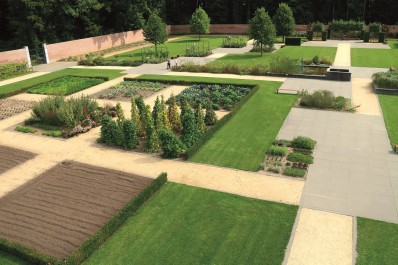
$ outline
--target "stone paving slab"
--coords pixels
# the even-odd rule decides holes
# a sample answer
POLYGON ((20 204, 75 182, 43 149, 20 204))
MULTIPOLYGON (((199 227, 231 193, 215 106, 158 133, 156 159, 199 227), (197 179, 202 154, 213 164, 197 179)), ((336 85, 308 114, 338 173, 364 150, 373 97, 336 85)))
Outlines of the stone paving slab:
POLYGON ((371 79, 373 74, 375 73, 382 72, 386 72, 390 69, 386 68, 376 68, 358 67, 349 67, 350 71, 352 74, 352 78, 362 78, 371 79))
POLYGON ((390 49, 390 46, 386 44, 378 43, 365 43, 361 40, 344 40, 346 41, 340 40, 329 40, 325 41, 308 41, 303 43, 302 46, 308 46, 329 47, 337 47, 340 43, 344 44, 348 44, 353 48, 360 48, 381 49, 390 49))
POLYGON ((353 95, 352 100, 352 104, 355 106, 360 106, 356 110, 356 114, 374 115, 381 116, 381 111, 377 95, 374 92, 372 86, 372 80, 370 79, 356 78, 352 78, 352 91, 353 95))
POLYGON ((295 232, 292 245, 286 264, 289 265, 349 265, 353 264, 353 250, 352 246, 353 242, 353 222, 352 217, 304 208, 300 210, 299 220, 295 232))
POLYGON ((279 89, 292 89, 300 91, 303 90, 307 90, 310 94, 318 90, 328 90, 334 93, 335 96, 342 96, 347 98, 351 98, 351 82, 343 82, 324 80, 300 79, 302 78, 288 78, 282 85, 279 89))
POLYGON ((354 216, 358 216, 398 223, 398 188, 398 156, 392 153, 382 116, 363 115, 347 113, 293 108, 284 123, 278 135, 279 139, 291 139, 299 135, 308 136, 318 141, 314 154, 315 160, 308 173, 301 203, 304 207, 354 216))

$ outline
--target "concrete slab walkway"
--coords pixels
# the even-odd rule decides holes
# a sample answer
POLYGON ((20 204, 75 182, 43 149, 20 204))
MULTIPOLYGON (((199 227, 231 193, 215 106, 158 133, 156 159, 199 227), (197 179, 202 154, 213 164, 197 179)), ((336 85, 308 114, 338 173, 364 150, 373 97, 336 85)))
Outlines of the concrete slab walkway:
POLYGON ((293 108, 284 123, 278 135, 279 139, 290 139, 301 135, 310 137, 318 141, 314 156, 314 164, 310 167, 301 203, 303 207, 354 216, 358 216, 398 223, 398 156, 392 152, 384 122, 381 116, 355 114, 338 112, 293 108))
POLYGON ((353 238, 352 234, 353 228, 353 222, 352 217, 303 208, 300 212, 299 220, 296 228, 291 249, 289 255, 285 264, 290 265, 353 265, 353 248, 352 250, 353 238))
POLYGON ((349 43, 339 43, 337 47, 337 50, 333 66, 340 67, 347 67, 351 66, 351 53, 350 51, 351 47, 349 43))

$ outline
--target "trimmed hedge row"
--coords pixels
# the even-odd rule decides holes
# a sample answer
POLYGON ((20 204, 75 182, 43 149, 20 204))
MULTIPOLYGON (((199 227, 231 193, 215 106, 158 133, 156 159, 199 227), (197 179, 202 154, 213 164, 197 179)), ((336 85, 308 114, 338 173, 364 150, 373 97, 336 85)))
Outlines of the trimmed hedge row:
POLYGON ((63 76, 59 76, 55 78, 50 79, 40 83, 25 87, 12 91, 1 94, 0 92, 0 99, 6 98, 9 97, 20 94, 25 92, 31 88, 36 86, 39 85, 56 80, 57 79, 67 76, 77 77, 94 78, 99 78, 105 80, 103 81, 108 81, 110 80, 109 77, 101 76, 81 76, 69 75, 65 75, 63 76))
POLYGON ((290 46, 301 46, 301 38, 297 37, 286 37, 285 40, 285 45, 290 46))
POLYGON ((50 264, 57 265, 75 265, 80 264, 94 252, 111 236, 124 224, 127 219, 134 215, 137 210, 155 193, 167 182, 167 173, 162 173, 143 191, 129 202, 109 221, 94 235, 85 242, 82 246, 63 261, 57 260, 53 258, 37 252, 31 249, 25 247, 19 244, 13 243, 4 239, 0 239, 0 250, 11 254, 21 258, 34 265, 46 265, 50 264))

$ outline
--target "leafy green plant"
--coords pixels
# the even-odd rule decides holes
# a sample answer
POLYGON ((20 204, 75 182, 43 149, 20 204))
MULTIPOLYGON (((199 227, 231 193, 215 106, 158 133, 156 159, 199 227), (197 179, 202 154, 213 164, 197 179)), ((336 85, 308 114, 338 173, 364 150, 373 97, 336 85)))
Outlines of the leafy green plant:
POLYGON ((285 147, 271 146, 266 152, 266 154, 274 156, 281 156, 281 157, 286 155, 288 151, 289 150, 285 147))
POLYGON ((291 141, 282 139, 276 139, 278 140, 274 140, 273 145, 277 146, 290 147, 291 145, 291 141))
POLYGON ((315 22, 314 24, 313 22, 312 31, 314 32, 318 32, 318 33, 323 31, 323 23, 319 22, 315 22))
POLYGON ((223 39, 222 47, 225 48, 242 48, 247 46, 247 38, 239 36, 234 37, 228 36, 227 37, 223 39))
POLYGON ((352 108, 349 100, 343 97, 339 96, 340 97, 335 97, 331 91, 325 90, 319 90, 309 95, 307 91, 302 91, 300 99, 300 106, 313 108, 326 109, 332 109, 342 111, 353 111, 354 109, 352 108))
POLYGON ((138 143, 137 137, 137 133, 135 125, 133 121, 126 119, 125 118, 122 122, 123 138, 123 145, 124 149, 135 149, 138 143))
POLYGON ((162 156, 164 158, 176 158, 180 156, 185 152, 186 148, 186 147, 177 137, 174 133, 166 129, 162 129, 159 133, 159 138, 161 142, 161 147, 163 151, 162 156))
POLYGON ((62 132, 60 131, 46 131, 42 132, 42 135, 53 137, 60 137, 62 136, 62 132))
POLYGON ((198 34, 199 36, 199 42, 202 34, 207 34, 209 33, 210 23, 210 19, 205 10, 204 11, 200 5, 195 11, 192 16, 189 22, 190 26, 190 31, 194 34, 198 34))
POLYGON ((375 84, 379 87, 381 88, 398 89, 398 71, 391 71, 387 72, 383 72, 375 73, 372 77, 374 85, 375 84))
POLYGON ((311 150, 315 149, 316 141, 310 138, 302 136, 297 136, 299 137, 294 138, 292 142, 292 147, 297 148, 311 150))
POLYGON ((145 41, 147 41, 155 45, 155 52, 157 55, 157 49, 159 44, 163 44, 167 39, 167 36, 166 25, 160 17, 154 12, 152 12, 143 28, 143 32, 145 39, 145 41))
POLYGON ((273 18, 273 21, 275 25, 276 30, 279 36, 283 36, 283 41, 284 41, 285 36, 290 36, 292 33, 294 29, 295 25, 295 21, 292 10, 287 3, 280 3, 273 18))
POLYGON ((309 164, 313 164, 313 156, 304 154, 297 152, 293 152, 288 155, 287 160, 293 162, 297 162, 309 164))
POLYGON ((22 126, 18 126, 14 129, 17 131, 25 133, 36 133, 37 131, 38 130, 28 127, 22 126))
POLYGON ((268 46, 269 48, 273 47, 274 41, 275 41, 276 31, 275 27, 268 13, 264 8, 258 8, 255 12, 253 17, 249 21, 249 27, 250 25, 249 33, 249 37, 255 41, 260 44, 261 56, 263 55, 262 46, 268 46))
POLYGON ((317 65, 321 64, 320 63, 319 55, 318 57, 317 55, 313 57, 312 62, 317 65))
POLYGON ((297 177, 304 177, 307 171, 304 169, 289 167, 285 167, 285 170, 284 168, 283 174, 284 174, 288 176, 297 177))
POLYGON ((6 64, 0 65, 0 80, 1 80, 19 75, 20 75, 27 72, 29 70, 27 64, 25 63, 10 63, 6 64))
POLYGON ((205 57, 211 54, 212 53, 209 43, 202 42, 194 43, 196 42, 192 43, 188 43, 185 50, 185 56, 188 57, 205 57))
POLYGON ((182 118, 181 119, 182 123, 181 140, 184 144, 188 147, 192 146, 200 137, 201 133, 197 125, 194 114, 191 108, 188 106, 182 114, 182 118))
POLYGON ((270 66, 270 71, 274 73, 283 73, 287 74, 298 73, 300 70, 300 66, 299 61, 300 60, 291 58, 279 56, 273 56, 271 57, 270 66))

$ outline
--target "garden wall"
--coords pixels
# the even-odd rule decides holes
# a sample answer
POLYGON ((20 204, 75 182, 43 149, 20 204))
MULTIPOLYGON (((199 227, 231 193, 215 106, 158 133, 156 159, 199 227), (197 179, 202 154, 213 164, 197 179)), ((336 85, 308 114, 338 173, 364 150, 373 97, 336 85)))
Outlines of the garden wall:
POLYGON ((0 64, 5 64, 15 62, 28 62, 28 60, 25 48, 22 48, 22 49, 0 52, 0 64))
POLYGON ((52 62, 71 56, 77 56, 110 48, 142 41, 144 40, 144 38, 142 30, 135 31, 131 31, 99 36, 95 37, 81 39, 70 41, 51 44, 47 44, 48 55, 49 61, 52 62))
MULTIPOLYGON (((211 24, 210 27, 210 34, 246 34, 249 30, 249 25, 247 24, 211 24)), ((190 33, 189 26, 190 25, 167 25, 167 30, 169 34, 185 34, 190 33)), ((295 28, 296 31, 307 31, 307 29, 308 25, 296 25, 295 28)))

